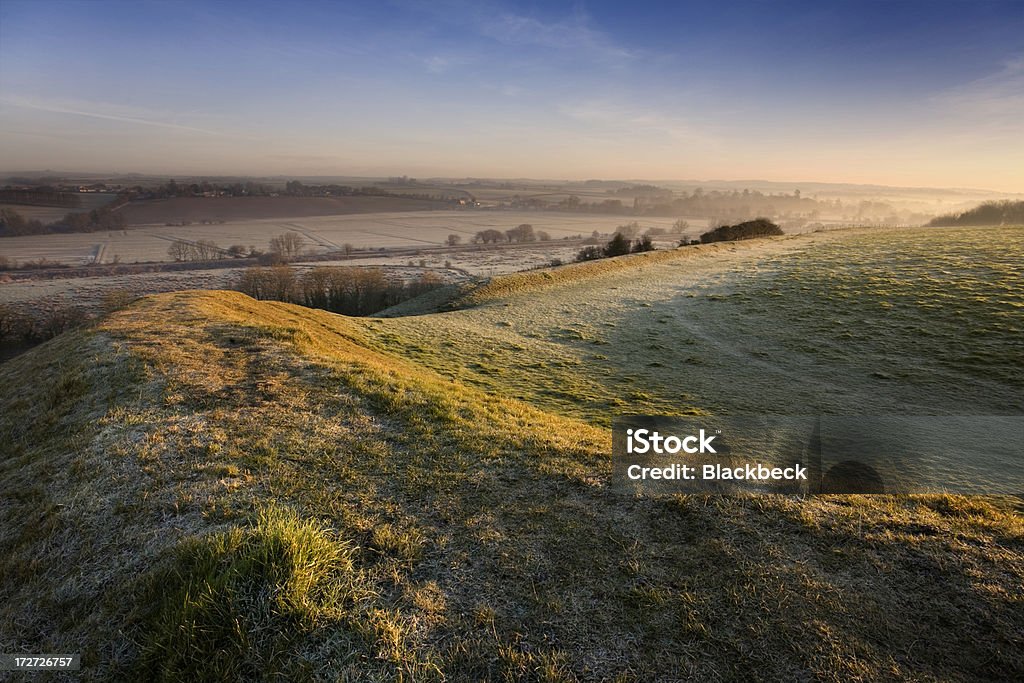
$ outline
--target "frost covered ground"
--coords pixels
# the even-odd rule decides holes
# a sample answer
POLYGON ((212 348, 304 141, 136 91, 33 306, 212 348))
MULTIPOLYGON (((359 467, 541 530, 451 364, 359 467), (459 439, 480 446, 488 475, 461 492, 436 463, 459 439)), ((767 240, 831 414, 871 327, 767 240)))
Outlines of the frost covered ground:
POLYGON ((876 230, 824 233, 731 245, 720 251, 556 286, 529 289, 489 304, 447 313, 364 323, 384 343, 452 377, 541 403, 552 409, 606 426, 617 412, 815 415, 1004 415, 1024 412, 1024 232, 1020 228, 892 231, 876 230))

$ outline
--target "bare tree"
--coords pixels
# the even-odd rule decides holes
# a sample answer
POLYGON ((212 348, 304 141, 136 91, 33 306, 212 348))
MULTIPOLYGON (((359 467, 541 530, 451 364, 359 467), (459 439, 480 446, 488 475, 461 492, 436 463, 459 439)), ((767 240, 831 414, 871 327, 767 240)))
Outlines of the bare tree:
POLYGON ((190 256, 190 245, 182 240, 174 240, 168 248, 168 255, 176 261, 181 261, 188 260, 190 256))
POLYGON ((474 238, 474 242, 481 242, 485 244, 492 243, 497 243, 503 241, 507 236, 500 231, 493 229, 489 229, 477 232, 474 238))
POLYGON ((515 228, 509 230, 505 233, 509 242, 515 241, 518 242, 530 242, 535 241, 536 238, 533 226, 529 224, 521 224, 515 228))
POLYGON ((270 251, 286 258, 291 258, 299 256, 305 244, 305 239, 298 233, 291 231, 275 237, 270 240, 270 251))
POLYGON ((222 249, 213 241, 204 239, 196 241, 193 247, 194 256, 195 260, 211 260, 216 258, 221 255, 222 249))
POLYGON ((246 269, 242 274, 237 284, 238 289, 248 295, 261 300, 269 300, 290 301, 295 288, 295 272, 288 266, 273 266, 271 267, 257 267, 246 269))

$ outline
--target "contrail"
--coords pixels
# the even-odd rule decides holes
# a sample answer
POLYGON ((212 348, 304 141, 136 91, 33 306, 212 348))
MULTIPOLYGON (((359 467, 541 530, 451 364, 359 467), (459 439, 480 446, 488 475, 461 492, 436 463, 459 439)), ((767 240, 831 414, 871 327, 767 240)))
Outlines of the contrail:
POLYGON ((201 133, 209 135, 223 136, 224 134, 217 131, 156 120, 94 112, 48 104, 42 104, 24 100, 3 98, 0 102, 19 107, 41 111, 76 115, 99 119, 159 127, 201 133))

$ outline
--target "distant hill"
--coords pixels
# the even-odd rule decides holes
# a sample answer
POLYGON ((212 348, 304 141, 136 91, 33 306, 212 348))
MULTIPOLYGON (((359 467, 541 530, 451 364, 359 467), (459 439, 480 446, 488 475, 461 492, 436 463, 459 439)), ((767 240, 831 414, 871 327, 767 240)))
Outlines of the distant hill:
POLYGON ((1001 200, 1001 201, 985 202, 974 208, 961 213, 938 216, 929 222, 928 226, 964 226, 989 225, 1024 224, 1024 201, 1001 200))

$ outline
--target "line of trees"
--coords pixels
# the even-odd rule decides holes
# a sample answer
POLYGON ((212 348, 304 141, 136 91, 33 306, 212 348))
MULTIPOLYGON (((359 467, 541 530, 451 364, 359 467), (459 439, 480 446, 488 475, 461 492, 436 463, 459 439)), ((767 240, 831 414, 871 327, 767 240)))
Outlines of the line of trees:
POLYGON ((272 186, 250 181, 225 183, 204 180, 191 183, 180 183, 172 179, 167 182, 154 186, 136 186, 130 189, 133 199, 143 200, 150 199, 160 199, 176 197, 229 196, 233 197, 252 196, 271 196, 278 193, 278 189, 272 186))
POLYGON ((57 221, 47 224, 37 219, 27 219, 15 210, 7 208, 0 209, 0 236, 13 236, 76 232, 91 232, 105 230, 124 229, 127 224, 123 215, 115 211, 116 205, 109 205, 86 212, 70 212, 57 221))
POLYGON ((443 194, 397 192, 373 186, 358 187, 334 184, 308 185, 297 180, 293 180, 286 183, 284 193, 289 196, 316 197, 355 196, 374 196, 448 202, 457 204, 460 197, 443 194))
MULTIPOLYGON (((269 242, 269 252, 260 251, 254 246, 234 245, 224 248, 210 240, 203 239, 195 241, 176 239, 168 248, 168 254, 174 261, 204 261, 228 257, 232 258, 259 257, 264 265, 279 265, 302 255, 306 242, 305 238, 299 233, 291 231, 271 238, 269 242)), ((351 253, 351 245, 345 244, 343 249, 347 255, 351 253)))
MULTIPOLYGON (((473 239, 473 243, 496 244, 506 241, 510 243, 514 242, 521 243, 552 240, 550 234, 544 231, 536 231, 531 224, 521 224, 504 232, 494 229, 483 230, 476 233, 473 239)), ((449 235, 447 243, 451 246, 459 243, 462 239, 457 235, 449 235)))
POLYGON ((409 282, 387 277, 382 269, 328 266, 317 267, 301 273, 286 265, 248 268, 242 273, 235 285, 236 289, 256 299, 282 301, 354 316, 367 316, 442 286, 444 282, 440 276, 427 272, 409 282))
MULTIPOLYGON (((135 200, 146 200, 185 197, 276 197, 281 195, 303 197, 372 196, 394 197, 414 199, 457 202, 458 198, 444 194, 438 195, 419 193, 398 192, 374 186, 359 187, 335 184, 306 184, 298 180, 288 181, 283 188, 277 184, 267 184, 250 181, 218 182, 205 179, 191 182, 181 182, 171 179, 166 182, 148 186, 138 185, 124 189, 125 196, 135 200)), ((18 188, 23 192, 47 188, 18 188)))
POLYGON ((168 247, 168 255, 176 261, 205 261, 230 256, 236 256, 236 252, 231 252, 237 248, 224 249, 211 240, 202 239, 195 241, 176 240, 168 247))
POLYGON ((80 206, 81 201, 78 193, 65 191, 51 186, 42 185, 28 188, 19 188, 8 186, 0 190, 0 202, 17 204, 74 208, 80 206))
POLYGON ((1024 201, 1001 200, 983 203, 967 211, 955 214, 949 214, 937 217, 929 222, 928 226, 963 226, 1016 224, 1024 225, 1024 201))

